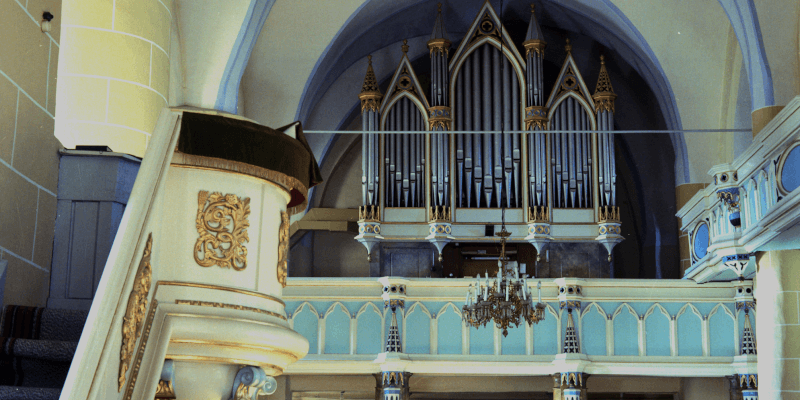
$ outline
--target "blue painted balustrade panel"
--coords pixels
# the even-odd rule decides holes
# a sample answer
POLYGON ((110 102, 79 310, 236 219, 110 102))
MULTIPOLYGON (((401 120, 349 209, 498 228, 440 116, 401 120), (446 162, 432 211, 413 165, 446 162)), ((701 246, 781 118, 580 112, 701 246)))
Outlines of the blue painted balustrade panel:
POLYGON ((711 311, 709 319, 709 332, 710 356, 724 356, 731 357, 736 355, 736 347, 734 337, 735 315, 732 308, 726 305, 719 304, 711 311))
POLYGON ((406 340, 404 344, 404 352, 414 354, 430 354, 430 339, 431 313, 423 303, 419 302, 411 304, 406 304, 408 312, 406 319, 406 340))
POLYGON ((533 326, 533 338, 534 344, 533 353, 541 355, 554 355, 560 352, 558 345, 559 341, 558 336, 558 315, 555 311, 559 308, 557 303, 550 303, 545 311, 545 319, 537 324, 533 326))
POLYGON ((588 355, 606 355, 606 315, 600 306, 596 304, 591 304, 582 312, 581 323, 582 352, 588 355))
MULTIPOLYGON (((578 310, 573 310, 573 318, 583 353, 593 356, 611 355, 607 351, 612 348, 614 356, 639 356, 641 339, 645 356, 704 356, 703 340, 708 342, 707 356, 731 357, 737 354, 744 322, 744 313, 735 311, 734 303, 626 302, 587 302, 578 310), (703 338, 702 327, 704 323, 708 323, 708 338, 703 338), (675 325, 674 350, 671 334, 671 324, 675 325), (607 326, 614 330, 607 332, 607 326)), ((290 301, 285 305, 295 330, 308 339, 310 346, 309 354, 316 354, 321 346, 324 354, 376 354, 383 351, 391 320, 391 311, 383 308, 383 301, 370 301, 316 302, 290 301), (355 349, 351 348, 351 335, 355 335, 355 349), (326 332, 322 333, 318 329, 324 323, 326 332)), ((398 328, 404 352, 412 354, 463 354, 465 349, 468 354, 495 354, 495 329, 492 324, 479 328, 469 327, 468 340, 465 347, 460 304, 449 302, 418 302, 408 301, 404 309, 397 309, 398 328)), ((557 303, 549 303, 545 312, 546 318, 530 328, 530 336, 526 335, 525 325, 509 328, 507 337, 499 336, 500 354, 505 355, 524 355, 528 346, 535 355, 554 355, 560 353, 567 324, 567 310, 559 310, 557 303)), ((751 312, 751 323, 754 330, 755 315, 751 312)))
POLYGON ((447 305, 443 310, 439 312, 437 316, 438 324, 438 330, 437 335, 438 341, 437 345, 438 349, 438 354, 462 354, 462 322, 460 312, 454 305, 447 305))
POLYGON ((645 329, 646 347, 645 351, 647 356, 671 356, 670 337, 670 314, 663 306, 655 305, 648 312, 645 322, 645 329))
POLYGON ((501 336, 501 354, 506 355, 525 355, 525 323, 523 321, 518 328, 513 326, 508 329, 508 334, 505 338, 501 336))

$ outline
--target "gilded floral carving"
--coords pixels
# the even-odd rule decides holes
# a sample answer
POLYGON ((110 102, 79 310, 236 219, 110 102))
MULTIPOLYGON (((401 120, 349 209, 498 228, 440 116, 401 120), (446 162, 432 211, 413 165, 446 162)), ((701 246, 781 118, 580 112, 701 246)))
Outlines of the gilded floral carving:
POLYGON ((277 271, 277 278, 282 287, 286 287, 286 281, 288 269, 289 233, 289 229, 290 225, 288 212, 281 212, 281 224, 279 230, 278 260, 277 271))
POLYGON ((198 212, 196 222, 196 227, 199 234, 194 251, 194 258, 199 265, 205 267, 217 265, 223 268, 232 268, 237 271, 244 270, 247 265, 247 249, 243 243, 250 241, 247 231, 249 224, 248 219, 250 212, 250 198, 241 199, 233 194, 223 195, 219 192, 200 191, 198 195, 198 212))
POLYGON ((151 285, 152 271, 150 260, 152 249, 152 232, 148 237, 140 263, 135 276, 135 280, 129 298, 125 315, 123 319, 122 334, 122 341, 120 353, 120 363, 118 381, 118 391, 121 391, 126 379, 126 373, 130 366, 131 360, 134 353, 134 348, 137 341, 141 334, 142 328, 147 310, 148 296, 151 285))

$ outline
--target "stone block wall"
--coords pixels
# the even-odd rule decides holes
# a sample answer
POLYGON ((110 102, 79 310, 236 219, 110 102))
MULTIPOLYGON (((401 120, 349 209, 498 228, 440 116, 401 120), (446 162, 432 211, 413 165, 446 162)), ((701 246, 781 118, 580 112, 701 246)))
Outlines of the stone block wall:
POLYGON ((0 258, 9 261, 2 303, 35 306, 44 306, 48 296, 55 216, 60 142, 54 136, 54 126, 56 79, 59 51, 61 8, 61 0, 0 1, 0 67, 0 194, 0 258), (49 34, 42 32, 40 23, 45 10, 54 16, 49 34))

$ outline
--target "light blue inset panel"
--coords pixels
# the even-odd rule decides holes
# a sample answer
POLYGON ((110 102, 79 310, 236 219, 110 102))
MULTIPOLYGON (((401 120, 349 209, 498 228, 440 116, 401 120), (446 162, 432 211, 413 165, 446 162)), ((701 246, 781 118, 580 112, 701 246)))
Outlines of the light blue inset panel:
POLYGON ((438 343, 437 345, 439 354, 462 354, 462 324, 461 317, 449 306, 446 311, 440 314, 438 318, 438 330, 437 335, 438 343))
POLYGON ((341 306, 337 306, 326 316, 325 331, 325 354, 349 354, 350 350, 350 318, 349 314, 343 311, 341 306))
POLYGON ((549 310, 545 310, 545 319, 537 324, 533 325, 534 349, 534 354, 547 355, 553 355, 559 353, 558 345, 557 318, 551 314, 549 310))
POLYGON ((627 307, 623 307, 620 313, 614 319, 613 325, 614 327, 614 355, 638 355, 638 329, 637 318, 632 315, 627 307))
POLYGON ((709 233, 708 224, 703 223, 696 229, 693 241, 693 247, 696 259, 701 259, 706 256, 709 243, 709 233))
POLYGON ((646 356, 671 356, 670 345, 670 336, 669 319, 661 310, 657 308, 645 319, 646 345, 646 356))
POLYGON ((721 306, 716 311, 716 313, 710 317, 709 322, 710 356, 724 356, 731 357, 736 354, 736 348, 733 336, 734 322, 733 317, 728 315, 723 308, 726 306, 721 306))
POLYGON ((766 179, 762 177, 759 181, 759 192, 761 215, 762 216, 766 214, 768 210, 767 199, 767 194, 769 186, 766 179))
POLYGON ((525 355, 525 327, 526 323, 523 318, 518 328, 512 325, 508 330, 508 337, 502 337, 502 331, 501 334, 501 352, 505 355, 525 355))
POLYGON ((582 318, 581 331, 583 345, 582 352, 589 355, 606 355, 606 318, 597 311, 596 305, 593 305, 582 318))
POLYGON ((414 308, 406 318, 406 343, 404 343, 404 352, 408 353, 423 354, 430 354, 430 319, 423 309, 420 305, 409 307, 409 309, 414 308))
POLYGON ((376 354, 382 352, 382 347, 383 341, 381 337, 381 316, 373 310, 367 310, 358 317, 357 322, 357 339, 356 354, 376 354))
POLYGON ((780 171, 781 181, 783 187, 788 193, 800 187, 800 146, 796 146, 790 151, 785 160, 782 171, 780 171))
POLYGON ((678 356, 702 356, 702 351, 701 322, 699 317, 688 307, 683 314, 677 319, 678 349, 678 356))
POLYGON ((751 224, 753 224, 757 221, 759 217, 756 212, 756 207, 757 197, 754 183, 752 183, 749 189, 749 193, 747 201, 748 201, 748 205, 750 213, 751 224))
MULTIPOLYGON (((710 314, 711 312, 719 303, 703 302, 694 302, 696 303, 692 303, 692 304, 701 314, 706 316, 710 314)), ((719 310, 722 311, 724 310, 719 310)))
POLYGON ((310 309, 307 305, 303 310, 294 316, 294 330, 299 333, 309 341, 309 354, 318 354, 318 343, 317 339, 318 323, 319 319, 316 313, 310 310, 310 309))
POLYGON ((607 315, 613 315, 617 308, 623 303, 619 302, 598 302, 594 304, 596 304, 600 306, 606 314, 607 315))
POLYGON ((363 306, 363 305, 368 302, 362 301, 350 301, 346 302, 341 302, 346 308, 351 315, 354 315, 358 313, 358 312, 363 306))
POLYGON ((628 302, 630 303, 626 303, 639 315, 645 315, 648 310, 652 307, 654 303, 644 302, 628 302))
POLYGON ((478 328, 470 327, 469 339, 470 341, 470 354, 494 354, 494 327, 492 323, 488 323, 485 327, 483 326, 478 328))
POLYGON ((674 316, 678 314, 678 313, 681 309, 686 303, 678 303, 671 302, 667 303, 658 303, 665 308, 670 315, 670 316, 674 316))

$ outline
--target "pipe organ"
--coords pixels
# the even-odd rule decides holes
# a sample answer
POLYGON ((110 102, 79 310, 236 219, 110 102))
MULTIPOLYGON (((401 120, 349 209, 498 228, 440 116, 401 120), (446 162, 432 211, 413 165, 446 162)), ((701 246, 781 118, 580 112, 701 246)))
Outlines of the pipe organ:
POLYGON ((423 88, 407 56, 407 41, 402 46, 403 55, 384 96, 380 92, 370 59, 360 96, 362 108, 362 199, 358 237, 369 251, 380 241, 414 241, 423 236, 439 249, 452 240, 485 240, 483 225, 498 223, 501 209, 508 209, 513 240, 527 240, 541 253, 552 241, 599 242, 610 252, 622 239, 615 195, 614 128, 614 93, 602 55, 596 92, 591 95, 574 61, 568 38, 566 46, 567 56, 547 98, 542 64, 546 44, 531 5, 531 18, 524 42, 525 55, 520 54, 490 3, 485 3, 452 56, 440 7, 428 47, 430 51, 430 88, 423 88))

